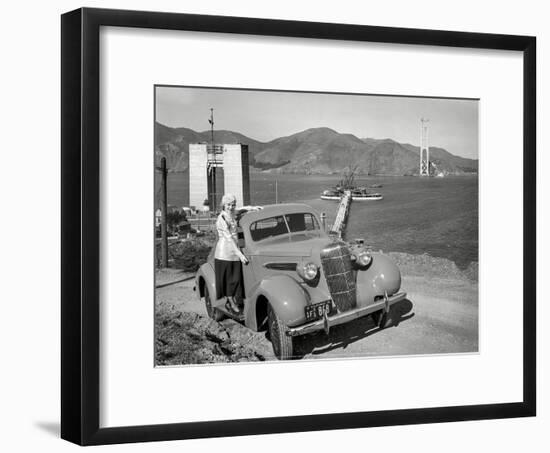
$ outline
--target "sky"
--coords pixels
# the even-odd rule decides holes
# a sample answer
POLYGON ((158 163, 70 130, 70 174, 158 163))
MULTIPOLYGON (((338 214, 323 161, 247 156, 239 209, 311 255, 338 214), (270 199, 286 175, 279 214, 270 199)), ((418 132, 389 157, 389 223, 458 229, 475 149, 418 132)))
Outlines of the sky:
POLYGON ((429 119, 429 145, 443 148, 455 155, 478 159, 478 100, 384 96, 377 95, 337 94, 206 88, 156 86, 156 121, 170 127, 185 127, 201 132, 209 129, 210 108, 214 109, 215 130, 229 130, 241 133, 253 139, 264 142, 299 132, 309 128, 328 127, 340 133, 350 133, 360 138, 390 138, 402 143, 408 143, 419 146, 421 118, 429 119))

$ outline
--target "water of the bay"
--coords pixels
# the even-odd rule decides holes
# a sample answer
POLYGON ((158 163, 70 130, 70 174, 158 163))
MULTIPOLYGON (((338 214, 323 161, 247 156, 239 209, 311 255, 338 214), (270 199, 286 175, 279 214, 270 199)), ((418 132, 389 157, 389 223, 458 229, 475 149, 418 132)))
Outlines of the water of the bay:
MULTIPOLYGON (((413 254, 423 254, 450 259, 463 269, 472 261, 478 261, 478 176, 451 176, 443 178, 387 177, 357 177, 355 185, 362 186, 382 183, 382 188, 370 189, 383 194, 384 199, 379 201, 356 201, 352 203, 346 234, 347 239, 362 238, 375 250, 405 252, 413 254)), ((337 183, 341 176, 300 175, 251 172, 251 202, 254 206, 275 203, 276 187, 278 202, 304 202, 316 210, 327 214, 329 224, 334 217, 338 202, 319 200, 321 192, 337 183)), ((188 173, 170 173, 168 177, 168 203, 175 206, 185 206, 188 199, 188 173)))

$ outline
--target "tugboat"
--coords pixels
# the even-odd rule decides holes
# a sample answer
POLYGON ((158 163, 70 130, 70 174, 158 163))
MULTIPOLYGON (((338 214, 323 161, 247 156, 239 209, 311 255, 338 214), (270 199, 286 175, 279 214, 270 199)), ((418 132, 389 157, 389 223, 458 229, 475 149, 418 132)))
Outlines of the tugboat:
POLYGON ((378 193, 371 193, 367 192, 366 188, 357 188, 353 190, 352 191, 352 200, 355 201, 375 201, 382 200, 383 198, 382 194, 378 193))
MULTIPOLYGON (((366 187, 355 187, 354 182, 355 174, 357 167, 349 170, 334 188, 323 191, 320 197, 322 200, 339 201, 344 194, 344 191, 350 190, 352 195, 352 200, 357 201, 376 201, 384 199, 381 193, 369 193, 366 187)), ((368 187, 382 187, 382 184, 376 184, 368 187)))
POLYGON ((342 195, 343 195, 343 191, 342 191, 335 189, 331 189, 327 190, 324 190, 322 193, 320 198, 323 200, 338 201, 340 200, 342 195))

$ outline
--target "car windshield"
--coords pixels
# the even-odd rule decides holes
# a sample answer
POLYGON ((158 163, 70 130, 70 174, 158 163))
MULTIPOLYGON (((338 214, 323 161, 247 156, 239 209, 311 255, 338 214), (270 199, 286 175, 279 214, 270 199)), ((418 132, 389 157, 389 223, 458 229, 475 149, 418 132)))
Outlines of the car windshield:
POLYGON ((292 213, 268 218, 257 221, 251 224, 250 229, 251 236, 253 241, 260 241, 269 238, 285 235, 292 233, 305 233, 312 232, 316 234, 320 232, 319 225, 314 215, 310 213, 292 213))

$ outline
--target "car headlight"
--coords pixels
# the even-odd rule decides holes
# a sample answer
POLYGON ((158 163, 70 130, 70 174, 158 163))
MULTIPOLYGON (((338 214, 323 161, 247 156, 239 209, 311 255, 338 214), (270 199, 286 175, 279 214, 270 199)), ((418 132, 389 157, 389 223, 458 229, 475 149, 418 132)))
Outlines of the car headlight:
POLYGON ((307 281, 311 281, 315 279, 317 277, 319 269, 317 265, 315 263, 309 262, 310 263, 302 264, 298 265, 296 269, 298 273, 303 279, 307 281))
POLYGON ((372 259, 372 257, 368 251, 363 251, 356 255, 356 264, 362 267, 365 267, 369 265, 372 259))

